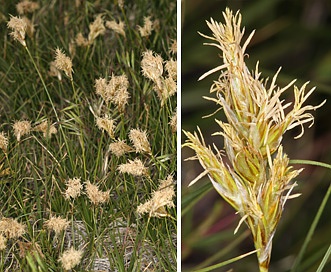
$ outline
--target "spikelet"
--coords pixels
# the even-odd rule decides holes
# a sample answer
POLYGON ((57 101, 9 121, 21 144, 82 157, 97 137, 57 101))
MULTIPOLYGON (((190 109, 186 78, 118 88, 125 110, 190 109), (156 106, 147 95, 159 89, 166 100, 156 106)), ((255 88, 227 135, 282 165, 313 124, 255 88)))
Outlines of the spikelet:
POLYGON ((260 271, 268 271, 271 254, 272 241, 286 201, 296 195, 289 195, 296 185, 292 180, 300 174, 301 170, 293 170, 289 163, 287 155, 283 153, 281 142, 283 135, 286 131, 298 126, 302 127, 302 132, 297 136, 300 137, 303 133, 303 123, 313 123, 313 116, 306 111, 314 110, 321 106, 324 102, 318 106, 302 105, 313 92, 314 88, 306 93, 307 82, 300 88, 294 86, 294 102, 292 108, 280 98, 281 94, 293 86, 294 80, 283 88, 277 87, 276 80, 279 70, 268 87, 266 80, 260 79, 260 73, 257 66, 255 72, 251 73, 244 62, 245 50, 254 32, 249 35, 247 40, 241 46, 241 40, 245 31, 240 29, 241 17, 238 11, 235 15, 227 8, 223 15, 225 20, 224 24, 216 22, 212 19, 207 23, 214 36, 201 35, 213 41, 210 45, 215 46, 222 50, 224 64, 204 74, 200 80, 217 71, 221 71, 220 77, 212 86, 210 92, 216 94, 216 98, 207 98, 218 104, 224 111, 228 122, 216 121, 222 130, 215 134, 224 137, 224 149, 230 162, 229 165, 224 163, 222 157, 222 151, 214 150, 205 144, 201 131, 197 133, 184 132, 188 139, 184 145, 194 150, 197 155, 193 158, 198 159, 205 171, 189 184, 191 185, 204 175, 208 175, 215 189, 237 212, 242 217, 235 231, 237 231, 241 223, 245 222, 252 232, 259 263, 260 271))

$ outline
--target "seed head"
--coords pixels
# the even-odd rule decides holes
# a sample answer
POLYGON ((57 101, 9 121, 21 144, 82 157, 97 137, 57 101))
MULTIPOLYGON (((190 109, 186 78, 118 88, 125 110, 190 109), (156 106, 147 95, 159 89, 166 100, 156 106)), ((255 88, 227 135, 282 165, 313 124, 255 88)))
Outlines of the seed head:
POLYGON ((16 221, 18 220, 11 218, 7 218, 3 217, 0 221, 0 234, 4 235, 7 239, 17 238, 22 236, 26 232, 25 229, 26 229, 25 225, 24 225, 20 223, 16 221))
POLYGON ((143 204, 141 204, 137 207, 137 211, 139 214, 148 213, 150 218, 151 217, 163 217, 168 215, 167 211, 166 211, 165 207, 174 207, 173 198, 175 195, 173 180, 173 176, 169 175, 166 180, 161 180, 161 182, 158 188, 158 190, 152 193, 152 198, 143 204))
POLYGON ((126 35, 124 30, 125 26, 124 23, 120 20, 118 23, 114 20, 110 21, 106 21, 106 27, 113 30, 117 33, 125 37, 126 35))
POLYGON ((27 25, 25 20, 21 18, 17 17, 11 16, 10 20, 7 24, 7 27, 13 30, 10 34, 13 38, 13 39, 19 41, 25 48, 26 46, 25 38, 27 27, 27 25))
POLYGON ((171 59, 165 62, 165 68, 167 72, 169 77, 170 77, 175 81, 177 81, 177 61, 172 59, 171 59))
POLYGON ((36 10, 40 8, 39 4, 37 2, 33 2, 28 0, 24 0, 22 1, 16 5, 16 6, 17 11, 20 15, 28 13, 32 13, 36 10))
POLYGON ((81 250, 75 250, 72 246, 71 248, 63 252, 63 253, 59 259, 59 263, 60 261, 62 264, 63 269, 67 270, 71 270, 72 269, 81 262, 81 259, 83 255, 83 251, 81 250))
POLYGON ((171 118, 170 122, 169 123, 172 131, 174 134, 177 130, 177 108, 176 110, 171 118))
POLYGON ((91 181, 86 181, 86 185, 85 190, 86 188, 86 193, 88 197, 92 204, 96 205, 104 203, 109 201, 110 195, 110 190, 108 190, 104 192, 100 191, 97 185, 94 185, 89 182, 91 181))
POLYGON ((44 137, 48 139, 52 137, 50 136, 57 133, 57 129, 56 128, 53 124, 49 124, 48 121, 44 121, 33 128, 35 129, 33 130, 37 131, 42 132, 44 137))
POLYGON ((139 159, 137 157, 134 161, 130 160, 129 161, 128 163, 122 164, 118 166, 118 171, 119 169, 120 173, 126 173, 130 174, 134 176, 140 176, 147 175, 148 173, 148 168, 144 166, 143 162, 139 159))
POLYGON ((109 149, 112 153, 118 157, 119 157, 125 154, 126 153, 131 151, 133 149, 128 145, 126 144, 124 140, 119 140, 115 142, 114 142, 109 145, 109 149))
POLYGON ((216 92, 216 98, 207 98, 217 103, 224 111, 227 122, 216 121, 222 130, 214 134, 224 136, 224 149, 229 161, 226 165, 223 161, 223 154, 217 148, 213 149, 205 144, 201 131, 194 133, 185 132, 188 140, 184 145, 194 150, 199 161, 205 171, 190 183, 193 184, 204 175, 208 175, 215 189, 242 217, 235 231, 236 232, 242 222, 246 223, 252 233, 261 271, 267 271, 271 255, 272 241, 286 201, 296 196, 290 194, 296 184, 291 181, 299 174, 301 170, 293 170, 289 165, 289 160, 284 152, 281 143, 284 132, 300 125, 302 130, 298 137, 303 134, 303 124, 308 123, 313 123, 314 117, 306 111, 314 110, 321 106, 324 102, 317 106, 303 105, 308 98, 313 93, 314 88, 305 93, 307 82, 300 89, 294 85, 294 103, 285 103, 279 96, 293 85, 294 81, 282 88, 275 85, 279 69, 269 85, 266 80, 261 79, 257 64, 254 72, 250 72, 245 63, 244 59, 246 55, 245 50, 254 32, 249 35, 247 40, 241 46, 241 41, 245 31, 240 29, 241 17, 238 11, 235 15, 228 8, 223 14, 225 20, 224 24, 215 22, 212 18, 207 24, 213 33, 212 37, 200 34, 214 42, 209 44, 221 49, 223 64, 203 75, 200 80, 217 71, 222 70, 218 80, 212 86, 210 92, 216 92))
POLYGON ((150 16, 146 16, 148 17, 144 17, 144 23, 143 27, 139 26, 138 25, 138 30, 141 36, 142 37, 146 37, 150 36, 152 31, 154 28, 153 21, 152 21, 150 16))
POLYGON ((75 41, 78 46, 82 46, 85 47, 89 45, 89 43, 87 39, 85 38, 81 32, 79 32, 76 36, 75 41))
POLYGON ((106 29, 105 30, 104 21, 102 17, 102 14, 99 14, 96 18, 94 22, 89 25, 90 32, 88 38, 89 43, 91 44, 99 35, 103 35, 104 34, 106 29))
POLYGON ((55 233, 55 235, 59 235, 62 231, 66 230, 70 223, 70 222, 65 219, 60 217, 60 216, 57 217, 51 216, 50 219, 45 221, 44 225, 48 230, 56 232, 55 233))
POLYGON ((99 129, 104 130, 108 133, 111 138, 114 138, 114 131, 116 127, 115 125, 115 121, 112 119, 111 119, 106 116, 107 117, 101 118, 97 117, 96 123, 99 129))
POLYGON ((131 129, 129 133, 129 137, 133 144, 137 153, 145 152, 150 154, 151 152, 151 150, 149 142, 147 138, 147 134, 146 131, 142 131, 138 129, 131 129))
POLYGON ((75 199, 77 197, 81 194, 81 191, 83 187, 81 183, 81 182, 80 178, 74 178, 66 181, 67 188, 64 194, 66 199, 70 199, 71 198, 75 199))
POLYGON ((154 83, 159 84, 160 78, 162 77, 163 71, 163 60, 161 56, 157 54, 154 55, 152 51, 150 50, 146 50, 148 51, 143 52, 142 56, 143 56, 141 63, 142 72, 144 76, 152 80, 154 83))
POLYGON ((25 135, 30 133, 31 129, 31 123, 32 122, 24 120, 26 121, 18 121, 13 124, 14 133, 15 137, 16 135, 17 141, 20 141, 21 137, 25 135))
POLYGON ((174 55, 177 54, 177 41, 175 38, 172 42, 169 50, 170 54, 174 55))
POLYGON ((72 75, 73 71, 72 67, 72 63, 71 59, 64 54, 58 47, 56 50, 56 55, 54 63, 55 67, 59 70, 62 70, 72 81, 72 75))
POLYGON ((8 138, 5 134, 4 132, 0 132, 0 149, 2 149, 4 153, 5 152, 7 151, 8 143, 8 138))

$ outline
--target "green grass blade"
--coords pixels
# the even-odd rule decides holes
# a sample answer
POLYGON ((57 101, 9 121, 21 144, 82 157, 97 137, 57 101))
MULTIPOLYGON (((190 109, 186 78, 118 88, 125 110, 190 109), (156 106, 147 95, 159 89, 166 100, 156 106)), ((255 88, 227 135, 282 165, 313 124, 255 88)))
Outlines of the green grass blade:
POLYGON ((245 254, 243 254, 234 258, 228 260, 212 266, 207 267, 202 269, 196 270, 193 271, 196 272, 204 272, 211 271, 215 269, 220 268, 224 266, 239 260, 245 258, 245 257, 255 253, 258 251, 256 249, 245 254))
POLYGON ((298 270, 298 268, 301 261, 307 248, 308 244, 310 241, 313 235, 319 221, 323 212, 327 202, 330 196, 331 192, 331 182, 329 186, 329 187, 324 197, 316 215, 308 232, 303 244, 297 257, 292 267, 291 272, 299 271, 298 270))
POLYGON ((330 245, 320 264, 317 270, 315 271, 318 272, 322 272, 323 269, 329 258, 331 254, 331 243, 330 245))

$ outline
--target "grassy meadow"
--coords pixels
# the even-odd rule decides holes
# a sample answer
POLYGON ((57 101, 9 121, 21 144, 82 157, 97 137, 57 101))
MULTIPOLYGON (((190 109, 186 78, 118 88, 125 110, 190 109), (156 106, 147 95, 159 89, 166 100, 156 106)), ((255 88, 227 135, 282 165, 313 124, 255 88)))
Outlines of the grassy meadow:
POLYGON ((25 2, 0 0, 0 217, 0 271, 176 271, 176 196, 176 96, 176 1, 169 0, 153 1, 142 0, 134 1, 66 1, 62 0, 25 2))

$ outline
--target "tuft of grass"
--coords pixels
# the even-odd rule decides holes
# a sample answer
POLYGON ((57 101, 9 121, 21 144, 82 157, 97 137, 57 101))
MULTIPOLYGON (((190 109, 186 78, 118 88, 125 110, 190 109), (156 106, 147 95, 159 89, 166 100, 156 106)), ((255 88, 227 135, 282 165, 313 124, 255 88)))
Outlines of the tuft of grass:
MULTIPOLYGON (((168 0, 153 2, 143 0, 135 1, 124 1, 123 7, 118 4, 122 1, 38 1, 39 7, 34 12, 25 14, 35 27, 34 35, 25 37, 26 47, 11 38, 6 25, 11 15, 17 16, 16 3, 0 0, 1 25, 0 86, 0 131, 8 140, 7 150, 0 150, 0 221, 6 218, 13 218, 24 227, 25 233, 16 238, 7 238, 5 231, 0 233, 6 240, 4 248, 0 250, 0 271, 64 271, 62 254, 71 247, 83 251, 82 259, 73 267, 74 271, 138 271, 143 270, 176 271, 176 213, 175 206, 164 207, 166 216, 151 219, 148 214, 138 214, 137 207, 152 198, 153 192, 157 191, 161 180, 165 180, 170 175, 176 178, 176 135, 169 123, 176 110, 176 95, 167 97, 163 104, 154 88, 154 82, 143 75, 141 69, 142 53, 149 49, 161 55, 164 61, 176 60, 176 54, 170 50, 176 35, 176 1, 168 0), (96 93, 95 81, 102 77, 108 81, 114 76, 126 75, 129 83, 126 91, 130 97, 121 109, 114 101, 108 102, 96 93), (100 13, 104 21, 121 20, 125 25, 125 36, 107 28, 86 46, 78 46, 75 38, 79 32, 87 39, 91 30, 90 26, 100 13), (72 77, 59 69, 58 74, 50 74, 50 63, 55 60, 57 47, 72 61, 72 77), (137 152, 129 136, 131 129, 146 131, 150 152, 137 152), (137 176, 119 171, 119 166, 135 159, 141 160, 147 169, 145 175, 137 176), (69 226, 58 234, 44 226, 51 216, 67 219, 69 226), (99 188, 96 194, 109 191, 107 200, 103 203, 93 203, 86 190, 88 181, 99 188), (24 120, 30 121, 32 129, 18 141, 13 131, 13 123, 24 120), (120 157, 111 152, 108 145, 122 139, 132 149, 120 157), (149 36, 142 37, 137 26, 142 26, 147 15, 157 23, 149 36), (96 118, 108 118, 114 120, 113 138, 96 124, 96 118), (67 197, 69 179, 80 179, 81 188, 76 197, 67 197), (47 124, 43 133, 37 127, 43 123, 47 124), (50 134, 54 126, 56 133, 50 134)), ((168 75, 165 70, 162 76, 165 80, 168 75)))

